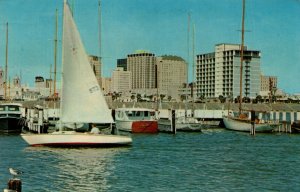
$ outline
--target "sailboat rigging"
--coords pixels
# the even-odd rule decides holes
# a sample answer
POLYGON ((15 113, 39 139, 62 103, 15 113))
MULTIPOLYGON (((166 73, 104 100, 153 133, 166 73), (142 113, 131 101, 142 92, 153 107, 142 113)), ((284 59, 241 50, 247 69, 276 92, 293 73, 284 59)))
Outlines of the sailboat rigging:
MULTIPOLYGON (((271 122, 267 122, 260 120, 257 119, 256 122, 253 121, 254 117, 250 118, 253 120, 248 119, 243 113, 242 115, 242 99, 243 91, 242 93, 243 87, 243 72, 244 52, 244 37, 245 27, 244 29, 245 21, 245 0, 243 0, 242 5, 242 23, 241 36, 240 57, 240 85, 239 106, 238 117, 234 117, 229 115, 227 116, 223 116, 223 121, 226 128, 231 130, 242 131, 250 132, 251 129, 252 131, 252 127, 251 123, 255 123, 255 128, 256 132, 270 132, 274 130, 274 129, 278 127, 278 124, 276 123, 271 122)), ((252 113, 253 116, 256 113, 252 113)))

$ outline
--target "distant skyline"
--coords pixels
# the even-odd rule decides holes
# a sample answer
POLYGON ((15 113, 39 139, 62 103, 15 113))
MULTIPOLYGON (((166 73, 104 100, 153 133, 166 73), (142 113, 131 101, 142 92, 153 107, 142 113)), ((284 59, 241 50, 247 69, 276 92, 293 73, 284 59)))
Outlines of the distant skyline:
MULTIPOLYGON (((240 30, 241 26, 242 0, 120 0, 101 0, 102 30, 102 76, 108 77, 116 67, 117 59, 124 58, 138 50, 146 50, 158 56, 163 55, 174 55, 179 56, 187 60, 188 52, 187 44, 188 20, 188 12, 191 16, 190 22, 189 73, 189 81, 192 81, 192 36, 193 26, 195 26, 195 55, 213 52, 216 44, 225 43, 240 44, 241 38, 240 30)), ((27 83, 33 86, 35 76, 50 77, 50 65, 54 63, 54 53, 55 9, 58 8, 59 38, 61 40, 62 26, 62 10, 63 0, 0 0, 0 66, 5 67, 5 38, 6 28, 5 23, 9 22, 9 55, 8 59, 9 69, 9 76, 11 80, 16 75, 22 74, 22 84, 27 83)), ((245 44, 249 49, 261 51, 261 68, 263 75, 278 76, 278 87, 288 93, 300 93, 300 39, 299 33, 300 29, 300 0, 246 0, 246 9, 245 28, 249 31, 245 33, 245 44)), ((74 17, 87 52, 92 55, 99 55, 98 26, 98 0, 68 0, 74 9, 74 17)), ((60 79, 61 53, 61 41, 58 48, 58 76, 60 79)))

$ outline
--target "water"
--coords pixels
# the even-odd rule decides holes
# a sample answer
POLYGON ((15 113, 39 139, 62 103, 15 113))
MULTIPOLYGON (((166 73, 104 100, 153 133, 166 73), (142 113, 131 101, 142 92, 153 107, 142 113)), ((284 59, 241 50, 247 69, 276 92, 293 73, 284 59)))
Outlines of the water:
POLYGON ((169 134, 145 135, 132 135, 134 144, 130 147, 103 149, 99 148, 69 149, 28 147, 20 136, 0 136, 0 192, 4 189, 10 176, 6 168, 11 167, 22 169, 25 173, 21 176, 23 192, 37 191, 41 192, 46 191, 56 192, 75 191, 109 191, 113 192, 124 191, 300 191, 300 135, 280 134, 258 134, 254 137, 246 133, 234 132, 221 129, 213 130, 207 130, 203 133, 178 133, 174 136, 169 134))

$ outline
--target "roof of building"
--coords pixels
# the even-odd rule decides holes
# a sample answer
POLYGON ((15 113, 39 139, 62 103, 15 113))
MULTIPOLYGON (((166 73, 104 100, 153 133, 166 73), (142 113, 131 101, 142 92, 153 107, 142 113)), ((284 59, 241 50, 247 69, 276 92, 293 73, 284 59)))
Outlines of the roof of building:
POLYGON ((185 60, 181 57, 172 55, 163 55, 161 56, 163 60, 172 60, 179 61, 183 61, 185 60))

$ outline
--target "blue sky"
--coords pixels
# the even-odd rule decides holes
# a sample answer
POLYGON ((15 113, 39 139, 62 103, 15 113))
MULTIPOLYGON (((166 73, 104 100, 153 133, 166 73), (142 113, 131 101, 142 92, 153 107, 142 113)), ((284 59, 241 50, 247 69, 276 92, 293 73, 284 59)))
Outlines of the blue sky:
MULTIPOLYGON (((137 50, 147 50, 157 55, 177 55, 187 59, 187 39, 188 13, 191 14, 191 26, 195 25, 195 54, 200 54, 214 51, 215 44, 224 43, 240 43, 241 14, 242 0, 113 0, 101 0, 102 8, 102 38, 103 76, 111 76, 111 72, 115 69, 117 58, 126 58, 127 54, 133 53, 137 50)), ((5 23, 9 22, 9 74, 11 78, 22 73, 22 81, 33 86, 34 77, 39 75, 48 78, 50 71, 50 65, 54 63, 53 58, 54 47, 53 43, 55 26, 55 11, 57 7, 59 14, 59 38, 61 38, 61 21, 63 0, 0 0, 0 65, 5 66, 5 23)), ((251 50, 260 50, 262 54, 261 68, 264 75, 278 76, 278 87, 288 93, 300 93, 300 32, 300 0, 246 0, 246 13, 245 28, 250 31, 245 34, 245 43, 251 50)), ((69 0, 74 3, 74 16, 83 40, 86 50, 90 54, 98 55, 98 0, 69 0)), ((59 48, 58 68, 60 69, 61 57, 61 42, 59 48)), ((192 81, 192 67, 190 66, 189 74, 192 81)), ((190 57, 192 53, 191 41, 190 46, 190 57)))

